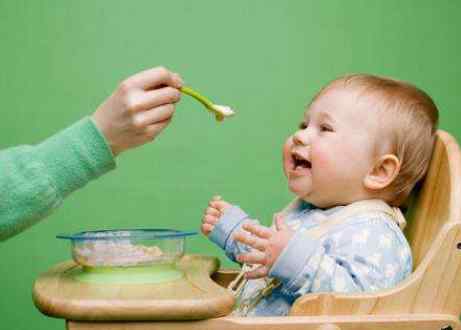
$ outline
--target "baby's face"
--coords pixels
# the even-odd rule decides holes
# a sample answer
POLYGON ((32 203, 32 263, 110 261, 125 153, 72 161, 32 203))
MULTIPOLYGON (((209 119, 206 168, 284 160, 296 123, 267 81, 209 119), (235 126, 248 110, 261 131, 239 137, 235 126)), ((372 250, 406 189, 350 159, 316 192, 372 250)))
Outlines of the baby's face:
POLYGON ((328 207, 347 204, 356 200, 366 198, 367 192, 363 185, 364 178, 373 165, 374 155, 374 147, 377 139, 378 125, 377 115, 370 109, 370 105, 365 98, 357 99, 357 93, 340 87, 334 87, 326 91, 313 102, 304 117, 298 131, 288 138, 284 146, 283 153, 284 170, 287 177, 289 189, 299 197, 319 207, 328 207))

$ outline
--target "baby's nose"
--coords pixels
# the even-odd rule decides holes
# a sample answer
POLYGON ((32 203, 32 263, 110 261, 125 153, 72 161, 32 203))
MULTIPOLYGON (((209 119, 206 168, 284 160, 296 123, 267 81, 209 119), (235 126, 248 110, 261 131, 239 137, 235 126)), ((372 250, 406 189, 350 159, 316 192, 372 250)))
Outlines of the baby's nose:
POLYGON ((307 130, 299 130, 301 131, 297 131, 293 136, 293 140, 294 144, 299 145, 303 145, 307 146, 309 143, 309 138, 307 132, 307 130))

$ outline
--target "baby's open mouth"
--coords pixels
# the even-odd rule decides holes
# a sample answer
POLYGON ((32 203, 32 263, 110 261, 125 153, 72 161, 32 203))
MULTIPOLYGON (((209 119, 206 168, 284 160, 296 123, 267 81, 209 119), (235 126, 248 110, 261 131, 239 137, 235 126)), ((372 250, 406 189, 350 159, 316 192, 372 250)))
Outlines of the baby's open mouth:
POLYGON ((311 167, 311 162, 306 159, 302 158, 303 157, 297 154, 293 154, 292 156, 293 162, 293 169, 295 170, 298 168, 305 168, 310 169, 311 167))

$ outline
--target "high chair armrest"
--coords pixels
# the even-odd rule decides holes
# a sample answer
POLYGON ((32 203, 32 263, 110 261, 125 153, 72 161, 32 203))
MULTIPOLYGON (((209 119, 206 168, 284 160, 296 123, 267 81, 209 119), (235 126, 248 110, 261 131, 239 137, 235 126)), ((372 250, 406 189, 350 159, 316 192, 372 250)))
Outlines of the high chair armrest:
POLYGON ((211 279, 219 285, 225 288, 227 288, 229 284, 233 281, 240 271, 237 269, 223 268, 218 270, 211 275, 211 279))

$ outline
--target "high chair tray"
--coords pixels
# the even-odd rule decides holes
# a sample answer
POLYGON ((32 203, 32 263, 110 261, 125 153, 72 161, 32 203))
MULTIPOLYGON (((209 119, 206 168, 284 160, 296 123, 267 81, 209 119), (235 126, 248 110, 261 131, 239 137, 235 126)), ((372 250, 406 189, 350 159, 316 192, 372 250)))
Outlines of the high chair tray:
POLYGON ((213 318, 229 314, 234 303, 234 298, 227 290, 213 281, 210 277, 219 267, 219 260, 213 257, 194 255, 186 255, 180 261, 177 268, 184 272, 181 278, 167 282, 143 284, 89 283, 76 280, 73 274, 81 267, 71 260, 57 265, 39 276, 34 284, 33 297, 36 307, 43 313, 50 316, 69 320, 88 321, 115 321, 120 320, 127 321, 134 320, 138 321, 157 320, 193 320, 213 318))

